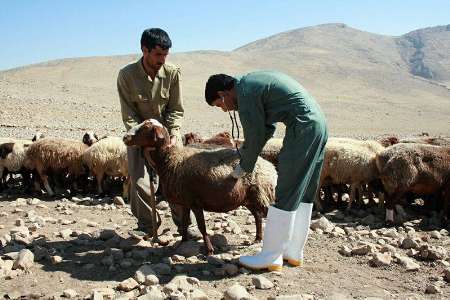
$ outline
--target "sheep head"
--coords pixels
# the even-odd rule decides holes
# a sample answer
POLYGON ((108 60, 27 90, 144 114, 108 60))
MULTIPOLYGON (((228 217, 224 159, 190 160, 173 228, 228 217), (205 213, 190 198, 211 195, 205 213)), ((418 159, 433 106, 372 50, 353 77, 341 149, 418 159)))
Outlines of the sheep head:
POLYGON ((14 147, 14 143, 5 143, 0 145, 0 158, 2 159, 6 159, 7 155, 12 152, 14 147))
POLYGON ((90 146, 95 143, 99 140, 98 136, 93 132, 92 131, 88 131, 83 135, 82 142, 88 146, 90 146))
POLYGON ((145 148, 162 148, 168 146, 170 143, 170 139, 169 135, 167 131, 161 123, 154 119, 148 119, 132 128, 126 133, 123 139, 124 143, 128 146, 139 146, 145 148))
POLYGON ((184 135, 184 146, 196 143, 201 143, 203 142, 203 138, 197 133, 192 132, 184 135))

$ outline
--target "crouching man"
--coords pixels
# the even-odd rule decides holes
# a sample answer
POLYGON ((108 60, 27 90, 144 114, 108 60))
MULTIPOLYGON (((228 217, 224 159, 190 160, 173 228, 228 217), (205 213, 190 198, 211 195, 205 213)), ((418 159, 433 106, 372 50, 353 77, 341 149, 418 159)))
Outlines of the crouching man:
POLYGON ((239 151, 241 156, 240 163, 230 175, 237 180, 253 171, 258 156, 266 142, 273 136, 276 122, 283 122, 287 128, 278 160, 278 179, 276 189, 276 203, 269 207, 261 252, 253 256, 241 256, 239 260, 243 266, 254 269, 282 270, 283 259, 296 267, 303 263, 303 251, 309 229, 314 199, 318 189, 320 174, 323 163, 325 145, 328 137, 325 117, 318 104, 299 83, 287 75, 274 71, 259 71, 236 77, 220 74, 211 76, 206 83, 205 94, 206 101, 209 105, 219 107, 224 111, 238 110, 244 134, 245 140, 239 151))

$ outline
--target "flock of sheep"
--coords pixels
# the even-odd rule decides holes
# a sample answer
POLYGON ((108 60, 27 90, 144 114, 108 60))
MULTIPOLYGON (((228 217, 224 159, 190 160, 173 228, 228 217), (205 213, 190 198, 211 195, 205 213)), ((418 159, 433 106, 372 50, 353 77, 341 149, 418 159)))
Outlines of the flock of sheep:
MULTIPOLYGON (((394 137, 378 140, 359 140, 348 138, 328 138, 321 179, 321 190, 315 202, 316 209, 322 210, 342 202, 342 194, 349 193, 349 199, 345 204, 348 208, 355 203, 364 203, 363 198, 367 198, 369 203, 384 203, 387 223, 394 223, 394 212, 401 216, 403 212, 402 205, 419 197, 430 203, 439 203, 443 221, 447 221, 447 206, 450 199, 450 138, 433 138, 425 137, 400 140, 394 137)), ((262 152, 252 178, 242 182, 240 187, 235 188, 229 174, 238 161, 238 156, 233 149, 241 144, 243 140, 235 140, 227 133, 221 133, 209 139, 203 139, 197 134, 190 133, 184 136, 184 147, 178 149, 177 155, 171 154, 155 165, 160 176, 163 194, 167 200, 181 204, 199 214, 199 210, 225 212, 242 205, 247 207, 255 217, 257 229, 257 240, 262 238, 261 218, 265 215, 268 206, 275 201, 274 192, 276 181, 277 155, 282 146, 282 140, 274 138, 268 141, 262 152), (229 199, 215 202, 222 189, 229 199)), ((18 173, 22 174, 23 184, 29 191, 33 189, 41 191, 41 183, 49 197, 55 194, 52 186, 59 181, 71 183, 71 191, 80 192, 80 187, 86 187, 88 178, 95 178, 99 195, 104 192, 104 182, 106 177, 118 179, 123 183, 123 195, 126 196, 129 183, 126 146, 120 137, 106 137, 99 139, 92 133, 86 133, 81 141, 37 136, 31 140, 0 139, 0 169, 1 189, 7 182, 7 174, 18 173)))

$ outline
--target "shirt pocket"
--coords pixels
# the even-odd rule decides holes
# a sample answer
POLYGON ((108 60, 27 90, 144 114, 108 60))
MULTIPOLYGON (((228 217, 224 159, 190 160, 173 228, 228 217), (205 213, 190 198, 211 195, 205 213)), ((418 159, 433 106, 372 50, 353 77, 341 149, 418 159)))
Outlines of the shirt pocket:
POLYGON ((165 105, 168 103, 170 95, 170 92, 168 88, 161 87, 160 98, 161 96, 162 104, 165 105))

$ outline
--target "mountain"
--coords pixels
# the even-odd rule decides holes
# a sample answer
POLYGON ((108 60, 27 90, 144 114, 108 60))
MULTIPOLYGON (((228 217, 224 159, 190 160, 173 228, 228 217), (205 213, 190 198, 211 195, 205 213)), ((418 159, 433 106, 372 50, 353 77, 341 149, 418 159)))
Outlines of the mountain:
MULTIPOLYGON (((355 29, 343 24, 325 24, 288 31, 255 41, 229 52, 215 51, 198 51, 170 54, 169 61, 182 67, 184 96, 186 107, 186 118, 184 131, 198 131, 206 135, 212 134, 230 127, 228 116, 207 106, 203 99, 205 82, 210 75, 216 73, 238 74, 260 69, 276 69, 288 73, 304 85, 321 105, 328 119, 331 135, 364 137, 391 133, 405 135, 427 133, 450 135, 450 31, 450 25, 420 29, 397 37, 374 34, 355 29)), ((120 109, 116 89, 116 79, 118 71, 123 65, 140 57, 136 55, 102 57, 74 58, 48 62, 0 72, 0 116, 3 127, 23 135, 35 129, 44 129, 58 135, 70 134, 86 129, 93 129, 105 133, 119 134, 124 129, 120 119, 120 109)))

